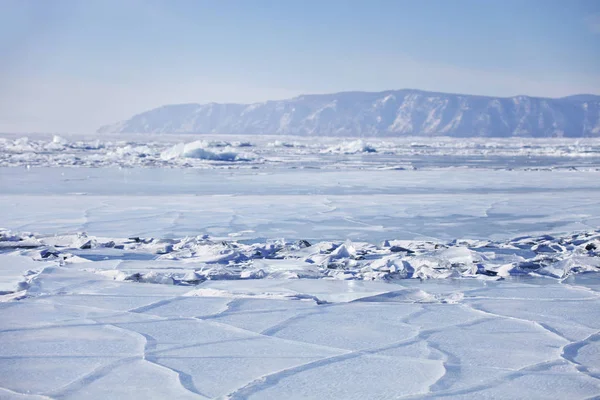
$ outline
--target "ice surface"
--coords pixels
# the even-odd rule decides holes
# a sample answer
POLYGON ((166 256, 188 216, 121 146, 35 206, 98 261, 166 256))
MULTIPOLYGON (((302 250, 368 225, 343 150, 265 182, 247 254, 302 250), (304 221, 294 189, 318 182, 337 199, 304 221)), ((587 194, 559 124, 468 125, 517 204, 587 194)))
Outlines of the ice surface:
MULTIPOLYGON (((428 398, 438 396, 472 398, 499 397, 503 398, 550 397, 588 398, 599 393, 596 351, 600 295, 549 278, 530 278, 525 281, 449 281, 445 288, 433 280, 410 285, 372 282, 309 280, 206 281, 192 290, 243 292, 248 296, 212 297, 188 296, 190 287, 178 293, 155 290, 170 286, 133 282, 118 282, 90 271, 79 271, 66 287, 46 286, 43 293, 0 305, 1 320, 0 335, 3 344, 1 386, 11 393, 41 394, 53 398, 105 398, 109 394, 117 398, 174 396, 180 398, 321 398, 325 392, 329 398, 349 398, 413 396, 428 398), (464 296, 456 303, 423 303, 416 299, 390 303, 383 294, 401 291, 435 294, 441 291, 460 293, 464 296), (265 297, 260 295, 274 291, 307 294, 328 299, 329 303, 265 297), (559 326, 569 326, 569 335, 559 332, 559 326), (518 391, 505 383, 512 382, 523 390, 518 391), (555 378, 552 382, 545 380, 549 374, 555 378), (372 296, 379 292, 381 302, 372 296)), ((69 270, 79 270, 76 263, 48 272, 47 280, 64 281, 69 270)))
POLYGON ((489 239, 506 239, 520 235, 551 234, 596 229, 600 220, 600 203, 594 200, 600 197, 600 172, 564 171, 501 171, 482 169, 375 171, 271 170, 263 172, 252 170, 226 170, 79 168, 2 168, 0 172, 0 227, 51 234, 84 231, 101 236, 181 237, 208 234, 214 237, 234 237, 240 240, 288 239, 369 241, 377 244, 384 240, 425 238, 448 241, 458 238, 489 239))
POLYGON ((429 398, 583 399, 600 397, 600 221, 598 140, 515 140, 459 141, 448 139, 345 139, 249 137, 200 138, 191 136, 61 137, 31 135, 27 140, 15 136, 0 140, 0 307, 0 399, 252 398, 311 399, 429 398))
POLYGON ((249 243, 213 241, 210 237, 158 240, 150 238, 102 238, 83 234, 37 235, 2 232, 3 263, 20 260, 10 278, 17 283, 16 273, 25 270, 19 299, 0 303, 0 339, 3 343, 0 384, 10 396, 33 394, 57 398, 153 397, 212 398, 338 398, 398 397, 519 398, 554 397, 549 388, 571 398, 588 398, 600 392, 598 358, 600 294, 594 290, 598 281, 597 231, 561 236, 520 237, 505 241, 467 240, 439 243, 428 241, 391 240, 379 245, 349 241, 312 243, 278 241, 249 243), (570 267, 558 275, 544 271, 555 264, 570 267), (428 263, 419 275, 401 270, 428 263), (517 392, 507 381, 524 388, 517 392), (506 271, 504 279, 493 272, 506 271), (89 262, 71 262, 72 257, 89 262), (557 378, 548 382, 548 373, 557 378))

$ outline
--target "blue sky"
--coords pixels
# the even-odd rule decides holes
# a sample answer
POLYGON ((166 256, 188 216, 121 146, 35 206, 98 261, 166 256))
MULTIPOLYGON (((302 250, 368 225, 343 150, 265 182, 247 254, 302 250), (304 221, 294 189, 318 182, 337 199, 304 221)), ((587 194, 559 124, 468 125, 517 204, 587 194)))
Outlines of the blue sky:
POLYGON ((192 102, 251 102, 291 97, 299 94, 362 90, 373 91, 405 88, 503 96, 522 94, 555 97, 578 93, 600 93, 600 0, 360 0, 213 0, 0 0, 0 131, 86 131, 162 104, 192 102))

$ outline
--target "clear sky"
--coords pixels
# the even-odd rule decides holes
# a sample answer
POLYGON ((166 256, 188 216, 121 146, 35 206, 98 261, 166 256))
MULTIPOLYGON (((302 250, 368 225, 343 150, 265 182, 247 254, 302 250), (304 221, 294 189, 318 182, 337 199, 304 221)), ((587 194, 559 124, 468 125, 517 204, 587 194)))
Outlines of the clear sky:
POLYGON ((299 94, 356 90, 375 91, 406 88, 499 96, 525 95, 556 97, 579 93, 600 94, 600 0, 191 0, 0 0, 0 131, 77 132, 94 130, 100 126, 164 104, 195 102, 252 102, 292 97, 299 94))

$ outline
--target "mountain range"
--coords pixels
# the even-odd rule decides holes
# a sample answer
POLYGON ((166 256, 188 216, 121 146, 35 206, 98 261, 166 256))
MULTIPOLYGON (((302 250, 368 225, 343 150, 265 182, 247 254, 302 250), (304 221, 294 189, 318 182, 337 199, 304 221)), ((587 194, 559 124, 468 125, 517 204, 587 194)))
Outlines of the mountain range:
POLYGON ((489 137, 600 137, 600 95, 577 95, 560 98, 544 98, 524 96, 506 97, 495 97, 427 92, 418 90, 405 89, 379 92, 346 92, 331 94, 302 95, 291 99, 249 104, 185 104, 167 105, 136 115, 129 119, 118 123, 101 127, 98 133, 188 133, 211 134, 267 134, 313 136, 359 136, 363 137, 416 136, 489 137))

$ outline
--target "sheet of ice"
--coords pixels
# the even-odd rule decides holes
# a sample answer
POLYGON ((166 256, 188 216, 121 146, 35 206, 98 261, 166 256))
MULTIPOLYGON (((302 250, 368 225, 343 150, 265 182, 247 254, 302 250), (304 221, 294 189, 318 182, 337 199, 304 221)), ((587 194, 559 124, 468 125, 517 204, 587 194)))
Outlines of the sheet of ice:
POLYGON ((260 137, 200 137, 188 135, 75 136, 29 135, 29 139, 3 134, 0 144, 0 399, 213 398, 332 398, 587 399, 600 397, 600 239, 600 141, 596 140, 460 140, 440 138, 363 139, 260 137))
POLYGON ((595 348, 599 329, 600 294, 546 278, 496 282, 484 281, 427 281, 398 285, 389 283, 312 280, 208 281, 191 290, 244 293, 248 296, 210 297, 188 295, 191 288, 115 280, 81 269, 81 264, 69 264, 43 272, 41 290, 23 300, 0 304, 0 339, 3 343, 0 366, 0 385, 6 398, 18 398, 19 394, 46 396, 52 398, 144 398, 161 397, 194 398, 357 398, 413 396, 420 398, 446 397, 469 398, 588 398, 600 394, 595 348), (457 303, 407 301, 389 301, 393 296, 372 297, 376 294, 404 291, 434 294, 451 291, 464 295, 457 303), (330 298, 327 304, 291 299, 260 297, 263 293, 275 291, 330 298), (561 326, 569 326, 568 336, 557 329, 561 326))
POLYGON ((85 231, 93 235, 170 237, 195 236, 201 234, 224 237, 231 235, 240 240, 278 238, 316 240, 336 240, 345 239, 378 242, 388 239, 436 238, 444 241, 459 238, 502 239, 516 236, 577 231, 597 228, 600 221, 600 186, 600 173, 568 171, 502 171, 480 170, 414 171, 340 171, 298 170, 270 172, 162 169, 40 169, 2 168, 0 172, 0 226, 14 230, 52 233, 85 231))
POLYGON ((1 262, 23 259, 23 265, 41 265, 28 281, 19 301, 0 302, 0 386, 8 399, 33 394, 49 398, 137 398, 160 397, 195 398, 348 398, 393 397, 524 398, 549 397, 588 398, 600 394, 597 351, 600 334, 600 302, 597 246, 600 233, 591 232, 558 237, 521 237, 503 242, 467 240, 443 244, 426 241, 390 241, 379 246, 352 242, 292 243, 277 241, 264 243, 214 242, 208 237, 163 240, 105 238, 82 235, 26 235, 3 231, 1 262), (414 279, 394 267, 429 260, 430 278, 455 277, 448 279, 414 279), (387 282, 330 279, 332 272, 362 271, 370 280, 375 267, 387 282), (565 278, 543 272, 550 265, 576 258, 565 278), (504 279, 492 276, 497 260, 516 260, 504 279), (281 279, 281 271, 300 273, 302 262, 312 274, 309 279, 281 279), (227 257, 206 258, 207 251, 227 257), (241 275, 255 268, 264 273, 241 275))

